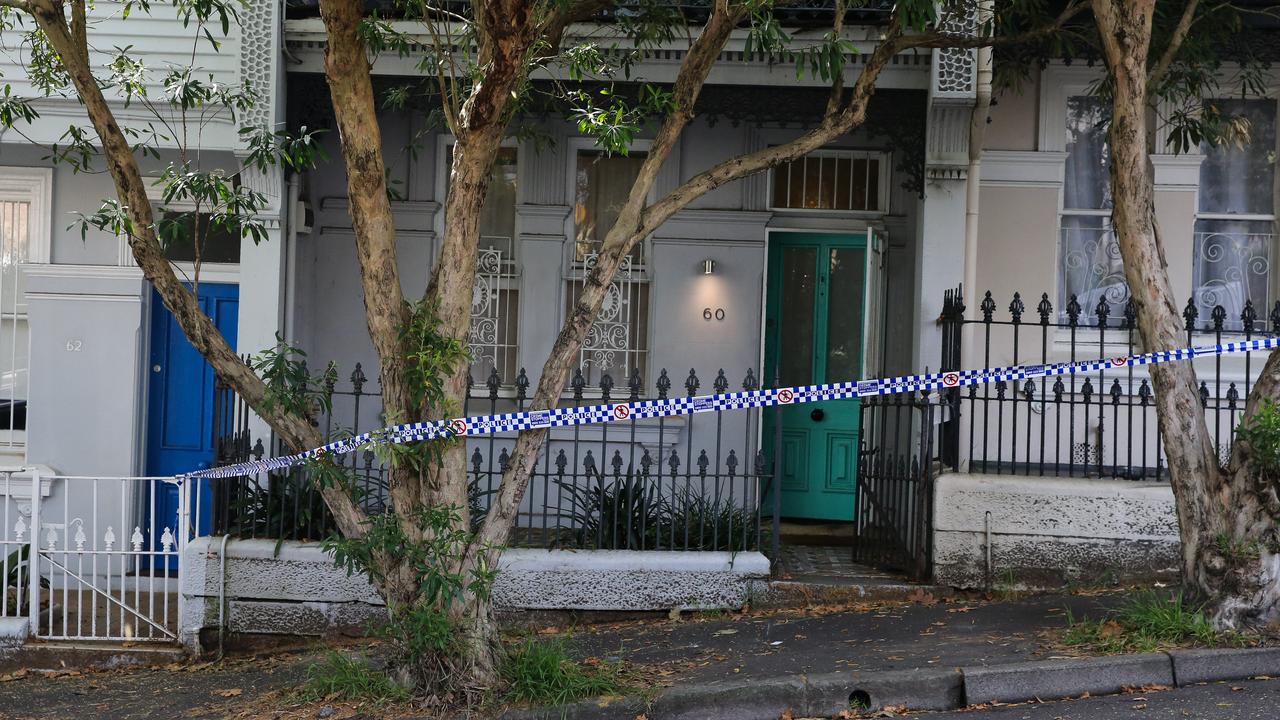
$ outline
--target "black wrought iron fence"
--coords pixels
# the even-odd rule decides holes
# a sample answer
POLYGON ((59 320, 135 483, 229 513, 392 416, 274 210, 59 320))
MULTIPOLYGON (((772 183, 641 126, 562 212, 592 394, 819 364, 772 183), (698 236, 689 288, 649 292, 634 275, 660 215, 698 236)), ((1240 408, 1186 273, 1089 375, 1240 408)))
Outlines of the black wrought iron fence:
MULTIPOLYGON (((943 400, 952 411, 943 425, 940 443, 947 464, 981 473, 1161 480, 1166 477, 1165 459, 1157 426, 1152 386, 1146 368, 1125 366, 1091 373, 996 383, 946 391, 943 400)), ((1131 298, 1115 304, 1104 294, 1086 305, 1074 294, 1059 312, 1044 293, 1032 309, 1018 292, 1004 302, 987 291, 970 318, 959 290, 946 293, 941 319, 946 369, 959 368, 962 338, 974 345, 963 354, 968 365, 994 366, 1064 362, 1133 355, 1143 352, 1136 325, 1136 310, 1131 298)), ((1265 360, 1265 351, 1196 360, 1201 405, 1222 461, 1226 460, 1248 394, 1265 360)), ((1264 319, 1248 300, 1237 317, 1229 317, 1224 307, 1216 304, 1205 319, 1194 301, 1189 300, 1182 314, 1187 346, 1270 337, 1280 332, 1280 301, 1264 319)))
MULTIPOLYGON (((514 545, 597 549, 746 551, 761 547, 761 497, 768 492, 770 474, 758 446, 759 411, 737 411, 554 429, 535 466, 509 542, 514 545)), ((305 469, 295 468, 283 472, 215 481, 214 534, 311 541, 331 534, 334 524, 305 469)), ((332 366, 326 373, 320 391, 330 399, 331 411, 319 415, 315 423, 327 438, 382 426, 380 392, 372 391, 362 366, 358 363, 344 384, 332 366)), ((467 439, 470 513, 474 519, 484 516, 510 462, 514 432, 467 439)), ((231 390, 219 385, 215 400, 217 464, 225 465, 264 455, 270 443, 250 439, 249 410, 231 390)), ((664 368, 650 389, 635 372, 622 389, 605 373, 595 387, 588 387, 581 373, 575 373, 563 404, 577 406, 622 400, 635 401, 673 396, 673 380, 664 368)), ((530 380, 523 371, 508 385, 494 370, 482 385, 469 384, 463 414, 490 414, 526 410, 530 380)), ((371 514, 386 510, 387 468, 370 449, 338 459, 351 471, 362 507, 371 514)), ((692 369, 683 382, 683 393, 696 395, 703 382, 692 369)), ((727 392, 732 383, 721 369, 711 383, 713 392, 727 392)), ((738 387, 749 390, 759 387, 755 372, 748 370, 738 387)))
POLYGON ((916 579, 927 579, 931 574, 932 550, 933 487, 938 463, 937 418, 949 410, 939 405, 939 397, 931 394, 901 393, 864 398, 861 403, 860 424, 861 451, 858 466, 854 527, 854 561, 900 571, 916 579))

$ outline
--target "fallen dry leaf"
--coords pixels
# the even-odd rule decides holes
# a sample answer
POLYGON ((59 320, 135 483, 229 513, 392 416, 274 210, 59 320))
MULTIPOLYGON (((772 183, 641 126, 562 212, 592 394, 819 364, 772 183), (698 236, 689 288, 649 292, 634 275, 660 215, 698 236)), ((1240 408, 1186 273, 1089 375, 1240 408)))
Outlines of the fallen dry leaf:
POLYGON ((910 602, 927 605, 935 605, 940 601, 932 594, 921 589, 917 589, 908 595, 906 599, 910 602))
POLYGON ((560 631, 558 627, 554 626, 551 626, 540 629, 537 634, 544 635, 551 635, 558 634, 560 631))
POLYGON ((240 696, 243 692, 241 688, 229 688, 227 689, 217 690, 212 693, 216 695, 225 698, 235 697, 240 696))

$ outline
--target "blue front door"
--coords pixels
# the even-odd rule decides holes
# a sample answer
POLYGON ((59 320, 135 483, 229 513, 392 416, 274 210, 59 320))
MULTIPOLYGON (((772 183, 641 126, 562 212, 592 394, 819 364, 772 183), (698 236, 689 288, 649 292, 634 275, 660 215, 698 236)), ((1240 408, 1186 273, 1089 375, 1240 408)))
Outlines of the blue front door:
MULTIPOLYGON (((213 427, 214 374, 210 366, 188 341, 172 315, 163 305, 158 294, 153 291, 151 309, 146 472, 148 476, 165 477, 209 467, 214 458, 213 427)), ((233 348, 237 344, 238 285, 230 284, 203 284, 199 286, 199 305, 233 348)), ((147 522, 142 526, 160 532, 166 527, 177 529, 178 496, 175 486, 164 484, 154 497, 146 498, 147 522)), ((197 535, 207 534, 210 525, 211 507, 208 480, 192 490, 192 521, 197 535)))

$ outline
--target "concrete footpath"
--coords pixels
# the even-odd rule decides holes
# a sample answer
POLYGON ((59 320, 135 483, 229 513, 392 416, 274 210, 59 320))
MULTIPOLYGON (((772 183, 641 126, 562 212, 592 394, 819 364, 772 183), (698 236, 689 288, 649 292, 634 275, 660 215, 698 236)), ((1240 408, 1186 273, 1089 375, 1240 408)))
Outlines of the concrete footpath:
POLYGON ((1045 596, 999 602, 937 602, 927 595, 918 603, 687 620, 683 622, 648 622, 584 629, 571 637, 581 657, 623 658, 636 665, 645 680, 662 688, 643 697, 587 701, 555 708, 508 711, 509 720, 636 718, 643 713, 649 720, 730 718, 741 720, 840 716, 855 707, 867 709, 951 710, 991 702, 1006 703, 1114 693, 1137 688, 1168 687, 1218 680, 1280 675, 1280 648, 1174 650, 1167 652, 1090 658, 1056 643, 1056 633, 1067 626, 1069 617, 1100 617, 1124 599, 1119 595, 1045 596))

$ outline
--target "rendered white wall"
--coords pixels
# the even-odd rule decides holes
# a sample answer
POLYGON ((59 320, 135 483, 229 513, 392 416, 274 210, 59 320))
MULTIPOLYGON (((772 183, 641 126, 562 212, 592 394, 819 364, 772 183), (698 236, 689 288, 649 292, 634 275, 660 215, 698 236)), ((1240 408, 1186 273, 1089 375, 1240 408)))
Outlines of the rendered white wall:
POLYGON ((1172 491, 1166 483, 948 473, 936 478, 934 520, 934 580, 939 584, 967 588, 981 588, 992 582, 1003 583, 1011 576, 1019 584, 1032 587, 1052 587, 1070 581, 1093 582, 1137 580, 1176 575, 1180 548, 1172 491), (985 559, 987 512, 989 519, 992 559, 989 571, 985 559))
MULTIPOLYGON (((384 617, 381 599, 362 576, 347 576, 316 543, 283 542, 278 551, 274 540, 233 540, 228 543, 224 574, 220 564, 221 538, 194 539, 186 549, 182 592, 187 600, 180 628, 184 642, 192 646, 202 628, 217 627, 220 584, 226 602, 227 628, 237 633, 320 634, 361 628, 366 621, 384 617)), ((749 601, 753 586, 769 577, 769 561, 759 552, 736 553, 714 552, 551 551, 534 549, 509 549, 503 555, 493 593, 495 606, 512 609, 634 610, 736 608, 749 601)))

